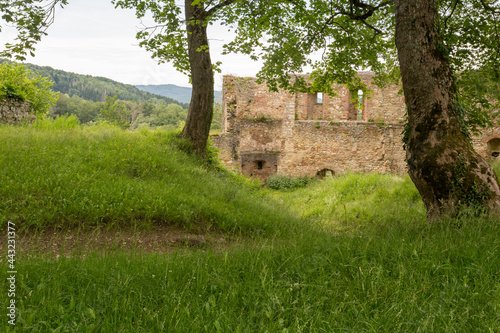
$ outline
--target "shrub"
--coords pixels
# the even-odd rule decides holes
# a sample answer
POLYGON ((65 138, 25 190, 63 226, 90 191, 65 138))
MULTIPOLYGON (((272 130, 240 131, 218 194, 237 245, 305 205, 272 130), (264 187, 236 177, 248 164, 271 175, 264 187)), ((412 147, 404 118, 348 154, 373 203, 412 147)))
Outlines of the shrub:
POLYGON ((314 181, 306 176, 298 177, 294 177, 283 175, 273 175, 267 180, 266 184, 269 188, 277 190, 284 189, 292 189, 304 187, 314 181))
POLYGON ((50 89, 52 85, 48 78, 43 77, 39 74, 27 69, 24 65, 3 63, 0 66, 0 99, 5 98, 10 98, 23 101, 26 100, 30 102, 32 112, 37 116, 46 115, 50 108, 57 100, 58 95, 50 89))

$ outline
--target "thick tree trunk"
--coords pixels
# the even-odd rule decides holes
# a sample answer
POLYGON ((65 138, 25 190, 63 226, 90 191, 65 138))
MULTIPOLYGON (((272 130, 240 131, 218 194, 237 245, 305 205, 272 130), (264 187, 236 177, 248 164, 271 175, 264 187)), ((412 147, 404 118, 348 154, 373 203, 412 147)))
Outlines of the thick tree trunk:
POLYGON ((207 28, 205 24, 207 13, 202 6, 191 6, 192 0, 185 0, 185 12, 187 24, 189 57, 191 71, 192 89, 192 95, 185 126, 182 132, 181 137, 187 138, 192 144, 195 151, 205 158, 206 155, 206 147, 213 115, 214 91, 214 82, 212 64, 208 47, 207 28))
POLYGON ((396 40, 408 116, 407 140, 406 155, 410 176, 422 196, 427 212, 428 221, 432 221, 444 214, 454 214, 461 205, 489 208, 497 208, 500 202, 500 191, 497 177, 488 163, 475 152, 463 129, 455 108, 457 93, 453 77, 447 59, 440 50, 441 40, 437 32, 438 14, 435 0, 396 0, 396 40))

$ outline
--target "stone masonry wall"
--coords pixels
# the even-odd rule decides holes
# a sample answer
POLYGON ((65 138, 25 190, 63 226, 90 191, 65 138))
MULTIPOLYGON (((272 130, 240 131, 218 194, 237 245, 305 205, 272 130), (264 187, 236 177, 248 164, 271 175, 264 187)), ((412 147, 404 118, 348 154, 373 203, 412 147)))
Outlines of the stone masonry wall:
POLYGON ((294 176, 301 176, 306 175, 313 178, 320 170, 327 169, 332 170, 336 173, 344 173, 348 171, 365 172, 373 171, 382 173, 389 172, 404 173, 406 167, 404 159, 405 154, 402 148, 402 125, 398 124, 386 125, 381 125, 365 122, 340 122, 318 121, 296 121, 294 128, 294 134, 291 140, 291 149, 283 151, 278 169, 278 173, 286 174, 294 176))
POLYGON ((32 122, 37 118, 30 112, 30 103, 28 102, 19 101, 5 98, 0 100, 0 123, 14 124, 18 123, 27 122, 32 122))
MULTIPOLYGON (((364 107, 358 111, 352 101, 360 92, 350 91, 345 87, 337 86, 337 96, 299 93, 293 94, 284 91, 270 92, 265 84, 257 84, 256 79, 225 76, 223 88, 223 133, 212 137, 223 163, 230 168, 237 170, 250 177, 257 177, 264 181, 274 173, 296 176, 306 175, 312 177, 326 170, 331 170, 335 173, 373 171, 382 173, 389 172, 406 173, 405 153, 402 147, 402 135, 405 105, 400 86, 390 85, 384 88, 380 88, 372 84, 373 73, 363 72, 358 74, 371 93, 363 92, 362 102, 364 107)), ((481 135, 473 139, 474 148, 484 157, 490 160, 500 160, 500 127, 483 131, 481 135)))

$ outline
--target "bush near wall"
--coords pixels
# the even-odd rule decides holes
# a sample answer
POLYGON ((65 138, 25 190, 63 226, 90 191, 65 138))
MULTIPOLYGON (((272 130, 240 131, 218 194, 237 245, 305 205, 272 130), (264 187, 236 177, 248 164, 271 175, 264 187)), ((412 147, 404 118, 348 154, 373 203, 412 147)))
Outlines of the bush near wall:
POLYGON ((43 77, 39 74, 27 69, 24 65, 2 63, 0 66, 0 100, 3 104, 8 100, 20 102, 29 102, 29 112, 37 116, 46 115, 50 108, 57 100, 57 94, 51 90, 52 83, 48 78, 43 77))
POLYGON ((269 188, 277 190, 288 189, 293 189, 305 187, 314 180, 307 177, 308 176, 299 177, 295 177, 284 175, 273 175, 267 180, 266 184, 269 188))

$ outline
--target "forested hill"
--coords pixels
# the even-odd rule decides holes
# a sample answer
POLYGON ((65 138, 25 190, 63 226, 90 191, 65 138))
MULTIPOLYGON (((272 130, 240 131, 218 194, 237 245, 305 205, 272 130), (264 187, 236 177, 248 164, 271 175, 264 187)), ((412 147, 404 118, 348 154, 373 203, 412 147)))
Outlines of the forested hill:
MULTIPOLYGON (((139 89, 135 86, 121 83, 102 77, 94 77, 90 75, 83 75, 54 69, 50 67, 33 65, 34 64, 25 64, 26 68, 33 70, 43 76, 49 77, 53 83, 52 89, 57 92, 61 92, 70 96, 78 96, 86 100, 97 102, 104 102, 107 96, 118 96, 118 100, 141 102, 139 101, 155 99, 164 100, 166 105, 172 103, 180 105, 184 108, 188 108, 188 103, 184 103, 178 99, 152 93, 139 89)), ((7 62, 11 62, 4 59, 0 59, 0 63, 7 62)))
MULTIPOLYGON (((170 84, 166 84, 164 85, 137 85, 136 87, 144 91, 163 96, 174 98, 179 101, 185 103, 189 104, 190 102, 192 89, 188 87, 181 87, 176 85, 170 84)), ((214 91, 214 96, 215 102, 222 102, 222 91, 214 91)))

